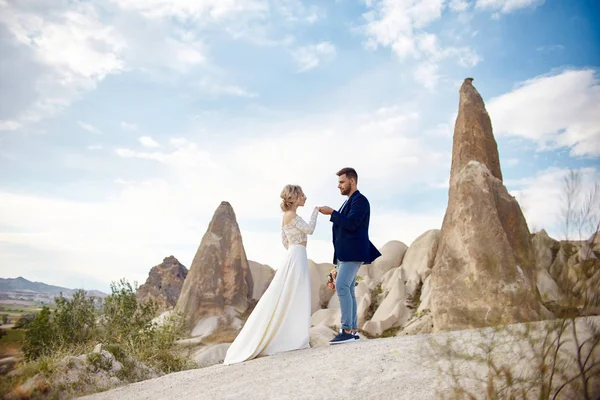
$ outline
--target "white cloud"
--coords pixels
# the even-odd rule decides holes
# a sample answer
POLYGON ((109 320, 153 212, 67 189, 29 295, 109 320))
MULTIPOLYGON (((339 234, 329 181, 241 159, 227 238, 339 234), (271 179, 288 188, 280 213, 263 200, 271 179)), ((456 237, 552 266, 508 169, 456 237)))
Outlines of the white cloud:
POLYGON ((247 98, 254 98, 258 97, 258 94, 250 91, 242 87, 235 85, 219 84, 210 79, 203 79, 198 82, 198 86, 202 92, 206 92, 210 95, 217 96, 229 96, 247 98))
POLYGON ((83 129, 89 132, 96 134, 102 134, 102 132, 97 128, 90 124, 80 121, 78 121, 78 125, 83 129))
POLYGON ((98 145, 91 145, 87 147, 88 149, 93 151, 96 150, 100 150, 104 148, 102 147, 104 146, 96 144, 98 145))
POLYGON ((446 209, 445 208, 433 209, 428 212, 387 211, 380 212, 373 210, 370 225, 370 233, 371 241, 379 248, 389 241, 394 240, 398 240, 410 246, 415 239, 426 231, 433 229, 441 229, 442 224, 446 209))
POLYGON ((181 21, 192 22, 199 24, 210 24, 224 21, 231 22, 235 20, 245 23, 252 20, 262 20, 278 16, 287 23, 294 22, 305 22, 311 24, 322 18, 325 14, 320 8, 313 5, 307 6, 300 0, 230 0, 226 1, 220 0, 132 0, 124 2, 115 0, 110 0, 122 9, 137 12, 149 19, 161 19, 174 18, 181 21))
POLYGON ((139 128, 138 127, 137 125, 133 123, 130 123, 123 121, 120 124, 121 128, 128 131, 135 131, 139 128))
MULTIPOLYGON (((196 144, 180 138, 171 139, 170 143, 174 150, 170 153, 156 151, 154 152, 141 152, 129 149, 120 148, 115 151, 117 155, 126 158, 135 158, 153 160, 173 167, 187 169, 192 169, 200 167, 214 168, 215 164, 212 159, 211 155, 206 151, 200 150, 196 144)), ((157 142, 148 137, 143 142, 144 147, 157 142)))
POLYGON ((331 62, 336 57, 336 50, 334 45, 329 42, 321 42, 319 43, 300 47, 292 51, 292 54, 295 61, 298 66, 298 72, 305 72, 324 64, 331 62))
MULTIPOLYGON (((366 48, 374 50, 381 46, 390 48, 402 63, 414 59, 418 63, 413 75, 427 87, 432 88, 431 80, 420 80, 425 75, 432 77, 439 68, 434 65, 448 59, 454 59, 461 66, 467 68, 475 66, 480 60, 476 53, 467 46, 442 46, 437 35, 427 30, 431 24, 442 18, 442 12, 446 4, 446 0, 416 0, 408 1, 378 0, 366 2, 371 10, 363 15, 366 21, 363 29, 367 39, 366 48)), ((454 0, 449 7, 454 11, 464 11, 468 3, 454 0)))
POLYGON ((440 76, 438 72, 439 68, 437 64, 433 63, 421 63, 415 70, 414 74, 415 80, 422 84, 426 88, 432 90, 436 88, 440 76))
POLYGON ((2 8, 0 15, 0 22, 8 31, 14 44, 28 49, 34 62, 44 67, 43 73, 35 78, 35 97, 28 106, 17 115, 11 117, 20 123, 34 122, 65 109, 86 90, 92 89, 109 74, 118 73, 124 69, 125 64, 121 56, 126 47, 126 42, 111 26, 101 21, 95 7, 86 3, 78 3, 65 10, 62 5, 50 6, 42 6, 33 2, 14 2, 2 8))
POLYGON ((202 64, 207 60, 203 52, 203 47, 202 42, 198 41, 191 43, 182 43, 168 38, 167 42, 167 46, 173 49, 175 53, 175 63, 171 64, 175 68, 184 71, 191 67, 202 64))
MULTIPOLYGON (((12 44, 26 49, 31 65, 42 68, 39 74, 37 69, 28 76, 20 75, 23 81, 32 81, 29 104, 3 117, 21 125, 34 122, 64 111, 87 91, 92 90, 109 75, 129 71, 144 72, 150 76, 169 81, 179 74, 187 74, 201 68, 209 76, 219 69, 210 58, 209 38, 223 34, 254 43, 289 47, 296 43, 295 37, 286 31, 299 24, 312 24, 326 15, 320 6, 306 5, 300 0, 190 0, 107 1, 97 4, 86 2, 48 2, 37 1, 3 3, 0 22, 8 30, 12 44)), ((306 70, 332 59, 335 55, 330 44, 323 43, 315 46, 313 55, 310 47, 298 50, 299 61, 306 70)), ((214 94, 253 98, 258 94, 236 85, 222 84, 212 88, 214 94)))
POLYGON ((160 144, 151 137, 149 136, 143 136, 139 138, 139 142, 145 147, 155 148, 156 147, 160 147, 160 144))
POLYGON ((260 0, 232 0, 228 1, 216 0, 131 0, 125 2, 114 0, 114 3, 123 9, 139 12, 147 18, 153 19, 174 17, 183 20, 202 21, 219 20, 233 17, 247 13, 256 13, 264 15, 268 12, 268 2, 260 0))
MULTIPOLYGON (((545 229, 550 236, 556 239, 565 239, 565 220, 563 212, 565 205, 564 200, 564 180, 568 173, 567 169, 552 167, 539 172, 535 176, 514 181, 505 182, 511 193, 518 200, 531 231, 545 229)), ((575 209, 580 204, 596 183, 600 183, 600 171, 594 168, 583 168, 579 169, 582 177, 581 190, 575 198, 575 209)), ((570 229, 570 239, 587 239, 586 235, 582 232, 583 237, 579 238, 579 232, 570 229)), ((600 210, 596 207, 596 215, 600 210)))
POLYGON ((600 83, 596 70, 569 70, 555 74, 542 76, 523 82, 513 91, 490 100, 487 107, 494 125, 494 133, 522 137, 537 142, 541 149, 549 148, 568 147, 573 156, 600 156, 600 83))
POLYGON ((540 52, 546 52, 561 51, 565 49, 565 46, 558 44, 554 45, 547 45, 539 46, 539 47, 535 49, 540 52))
POLYGON ((9 8, 2 21, 20 44, 33 49, 39 62, 55 68, 67 82, 75 76, 95 80, 102 80, 106 75, 123 69, 124 65, 119 53, 125 49, 125 43, 112 27, 101 23, 97 14, 95 8, 81 5, 76 9, 64 11, 58 14, 57 18, 45 18, 35 13, 9 8))
MULTIPOLYGON (((373 212, 372 235, 377 246, 394 239, 409 242, 427 229, 440 227, 441 219, 438 211, 428 214, 410 213, 391 213, 376 202, 376 198, 391 199, 429 182, 439 181, 446 175, 450 160, 449 151, 441 151, 426 137, 421 137, 421 118, 408 104, 399 104, 349 118, 345 115, 316 116, 274 125, 270 122, 249 129, 262 132, 262 136, 246 134, 228 146, 203 147, 197 142, 182 138, 173 138, 158 151, 132 148, 115 149, 116 154, 131 165, 119 172, 112 189, 94 202, 80 202, 58 198, 0 192, 0 208, 12 211, 0 214, 0 243, 25 246, 28 254, 38 251, 57 252, 62 255, 61 264, 68 272, 81 271, 80 266, 85 263, 87 273, 98 279, 109 280, 146 276, 148 269, 167 255, 174 254, 188 267, 217 206, 224 200, 231 202, 238 219, 249 258, 278 267, 284 250, 279 241, 280 218, 279 195, 282 186, 291 182, 301 184, 308 196, 307 206, 299 214, 308 219, 312 206, 326 204, 337 208, 344 201, 336 189, 336 171, 350 163, 359 171, 360 188, 372 201, 373 212), (153 177, 140 181, 127 175, 127 171, 148 167, 152 163, 153 177)), ((329 262, 331 257, 330 223, 326 217, 320 217, 317 229, 309 244, 309 257, 319 262, 329 262)))
POLYGON ((451 0, 449 4, 450 9, 453 11, 457 12, 461 12, 465 11, 469 8, 470 4, 469 1, 465 0, 451 0))
POLYGON ((504 14, 506 14, 525 8, 534 8, 544 3, 546 0, 477 0, 476 5, 477 9, 485 10, 498 11, 504 14))
POLYGON ((13 120, 0 120, 0 131, 10 131, 19 129, 22 125, 18 122, 13 120))
POLYGON ((401 59, 411 55, 418 55, 417 44, 419 37, 419 30, 424 28, 434 21, 440 18, 443 6, 443 0, 401 2, 389 0, 373 1, 369 5, 374 9, 364 15, 367 22, 365 29, 368 39, 368 46, 374 48, 380 45, 391 47, 401 59))

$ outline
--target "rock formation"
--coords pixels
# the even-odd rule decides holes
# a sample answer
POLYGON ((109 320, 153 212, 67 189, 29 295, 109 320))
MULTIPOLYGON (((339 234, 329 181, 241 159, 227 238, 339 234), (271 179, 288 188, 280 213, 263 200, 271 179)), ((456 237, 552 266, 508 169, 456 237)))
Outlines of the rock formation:
POLYGON ((137 297, 139 301, 143 302, 149 299, 155 300, 158 304, 160 310, 167 310, 173 308, 176 304, 179 298, 183 284, 188 273, 187 268, 180 263, 174 256, 165 257, 162 263, 153 267, 150 271, 149 276, 145 283, 138 288, 137 293, 137 297))
POLYGON ((381 279, 380 287, 382 292, 380 295, 381 301, 374 314, 371 319, 362 325, 362 330, 371 336, 378 336, 388 329, 401 326, 407 321, 410 316, 410 311, 407 307, 405 302, 406 298, 406 291, 404 282, 402 279, 402 272, 401 268, 396 268, 387 272, 381 279))
POLYGON ((270 266, 262 264, 250 260, 248 261, 252 277, 253 283, 252 300, 258 301, 267 289, 275 274, 275 272, 270 266))
POLYGON ((430 274, 435 258, 437 250, 440 231, 436 229, 427 231, 414 240, 404 257, 402 264, 402 276, 406 286, 406 295, 410 297, 416 296, 419 289, 430 274))
POLYGON ((481 97, 468 77, 461 86, 459 108, 454 134, 448 205, 441 230, 436 258, 431 273, 430 301, 434 331, 459 329, 538 320, 541 312, 541 300, 535 284, 534 256, 530 242, 530 233, 518 203, 508 192, 503 184, 496 142, 493 135, 491 122, 481 97))
POLYGON ((374 280, 380 279, 384 275, 391 269, 399 267, 402 263, 408 248, 402 241, 390 241, 383 245, 379 250, 382 255, 375 260, 372 264, 365 264, 360 267, 358 275, 364 277, 368 276, 370 278, 374 280))
POLYGON ((234 211, 229 202, 222 202, 216 211, 198 248, 183 286, 181 294, 176 306, 176 310, 182 312, 185 318, 187 330, 192 331, 198 322, 204 317, 216 316, 224 313, 226 309, 241 313, 245 311, 253 295, 253 281, 252 276, 234 211))
POLYGON ((574 307, 583 308, 581 313, 585 314, 591 311, 596 314, 600 305, 600 251, 594 251, 594 243, 595 235, 584 241, 558 241, 551 238, 543 230, 533 235, 532 242, 535 250, 538 279, 538 288, 545 304, 552 309, 556 307, 574 307))
POLYGON ((326 307, 335 292, 326 286, 326 278, 329 273, 334 267, 334 265, 330 263, 316 263, 309 259, 308 262, 308 266, 310 279, 311 293, 311 315, 321 309, 326 307))

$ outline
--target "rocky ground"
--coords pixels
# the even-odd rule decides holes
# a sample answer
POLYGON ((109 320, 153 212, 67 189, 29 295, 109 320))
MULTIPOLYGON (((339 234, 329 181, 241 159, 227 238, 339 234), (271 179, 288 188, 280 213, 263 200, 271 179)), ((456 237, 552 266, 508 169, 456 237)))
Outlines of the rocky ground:
MULTIPOLYGON (((337 399, 342 398, 367 399, 421 399, 450 398, 452 393, 451 380, 439 372, 439 367, 448 367, 447 357, 431 357, 429 342, 433 337, 439 342, 449 338, 460 341, 466 352, 476 352, 485 340, 484 330, 465 330, 455 332, 365 340, 358 343, 319 347, 255 359, 244 363, 230 366, 219 365, 172 374, 85 397, 89 400, 112 399, 168 399, 175 398, 198 399, 337 399)), ((484 368, 472 361, 456 360, 454 364, 456 371, 465 376, 478 376, 483 383, 488 379, 484 368)), ((508 359, 508 353, 502 352, 500 361, 524 371, 531 362, 518 350, 516 360, 508 359)), ((486 392, 482 387, 470 386, 477 395, 486 392)), ((535 323, 540 333, 546 330, 544 323, 535 323)), ((507 340, 508 345, 514 348, 515 340, 507 340)))

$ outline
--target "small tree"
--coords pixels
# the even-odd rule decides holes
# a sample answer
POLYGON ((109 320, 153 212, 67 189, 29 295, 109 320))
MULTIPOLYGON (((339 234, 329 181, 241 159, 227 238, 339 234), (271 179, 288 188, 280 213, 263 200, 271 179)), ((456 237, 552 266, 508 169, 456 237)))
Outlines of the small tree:
POLYGON ((23 351, 24 355, 27 360, 33 360, 42 356, 51 354, 57 343, 55 330, 51 320, 51 312, 45 305, 40 312, 38 312, 32 322, 30 323, 25 332, 25 337, 23 345, 23 351))
POLYGON ((105 299, 103 311, 104 323, 103 321, 105 342, 114 342, 119 343, 126 339, 133 337, 149 327, 152 320, 156 315, 158 308, 157 304, 151 300, 143 303, 139 303, 136 296, 136 290, 126 279, 122 279, 117 283, 111 283, 111 288, 112 294, 105 299))
POLYGON ((19 328, 27 329, 27 327, 31 324, 34 319, 36 315, 35 313, 32 313, 28 314, 22 314, 16 322, 13 328, 16 329, 21 329, 19 328))
POLYGON ((96 335, 96 323, 97 315, 93 297, 86 297, 85 291, 80 289, 75 292, 72 299, 68 299, 62 296, 55 298, 56 308, 53 315, 53 321, 57 335, 62 344, 69 345, 74 345, 85 344, 96 335))

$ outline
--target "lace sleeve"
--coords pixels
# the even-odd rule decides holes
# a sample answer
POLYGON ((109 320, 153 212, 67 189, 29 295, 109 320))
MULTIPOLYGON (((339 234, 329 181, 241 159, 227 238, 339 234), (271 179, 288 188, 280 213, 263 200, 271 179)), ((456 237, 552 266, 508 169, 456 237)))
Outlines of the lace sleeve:
POLYGON ((285 233, 282 228, 281 233, 281 237, 282 243, 286 250, 287 248, 288 250, 288 239, 286 233, 285 233))
POLYGON ((311 234, 313 233, 316 226, 317 219, 318 213, 318 207, 315 207, 311 216, 310 222, 308 224, 299 216, 296 217, 293 222, 294 226, 300 230, 301 231, 307 234, 311 234))

